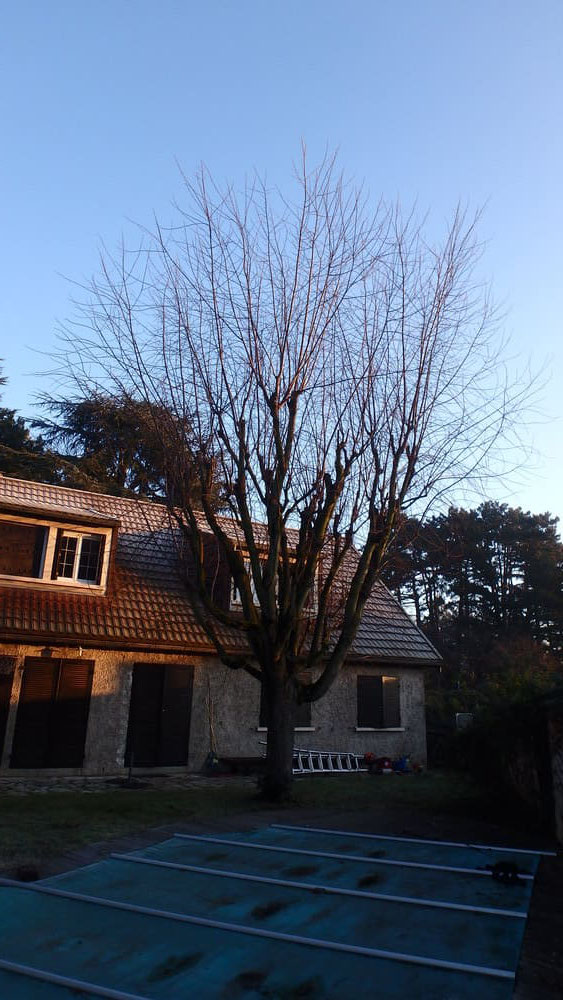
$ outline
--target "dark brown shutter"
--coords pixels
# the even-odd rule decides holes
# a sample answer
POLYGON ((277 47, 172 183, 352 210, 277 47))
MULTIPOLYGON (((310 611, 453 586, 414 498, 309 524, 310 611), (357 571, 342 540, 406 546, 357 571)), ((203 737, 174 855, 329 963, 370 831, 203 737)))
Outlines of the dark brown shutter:
POLYGON ((382 680, 381 676, 365 675, 358 675, 357 680, 357 725, 361 728, 383 728, 383 705, 382 680))
POLYGON ((401 723, 400 720, 400 690, 399 677, 383 677, 383 723, 386 728, 399 727, 401 723))
POLYGON ((129 725, 125 761, 126 765, 141 766, 156 766, 159 760, 160 720, 164 674, 164 667, 160 664, 142 664, 134 664, 130 709, 129 725))
POLYGON ((161 715, 159 757, 159 762, 162 766, 181 765, 187 763, 193 680, 193 666, 167 665, 165 668, 161 715))
POLYGON ((11 766, 20 768, 61 767, 81 767, 83 759, 94 665, 93 661, 27 658, 25 662, 11 757, 11 766))
POLYGON ((55 701, 51 714, 51 728, 47 767, 81 767, 83 762, 94 666, 94 662, 81 659, 75 660, 63 660, 61 664, 55 701))
POLYGON ((54 550, 53 561, 51 571, 51 579, 57 579, 57 573, 58 563, 61 545, 62 535, 62 529, 58 529, 56 535, 56 541, 54 550))
POLYGON ((15 664, 15 658, 10 656, 0 656, 0 756, 3 749, 7 722, 10 704, 10 700, 15 664))
POLYGON ((48 754, 51 711, 56 691, 60 661, 55 659, 26 658, 19 701, 10 763, 12 767, 23 768, 45 767, 48 754))

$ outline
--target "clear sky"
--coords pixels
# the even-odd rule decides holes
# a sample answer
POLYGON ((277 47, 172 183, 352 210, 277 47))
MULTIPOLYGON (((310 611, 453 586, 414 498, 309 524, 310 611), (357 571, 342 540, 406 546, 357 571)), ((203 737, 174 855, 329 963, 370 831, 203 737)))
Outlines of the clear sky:
POLYGON ((39 352, 52 348, 56 323, 71 314, 69 280, 87 279, 96 269, 100 240, 110 247, 133 230, 131 222, 150 223, 153 212, 168 220, 172 200, 182 194, 177 162, 189 174, 203 161, 217 177, 239 181, 254 168, 283 185, 303 138, 313 161, 327 148, 338 148, 343 170, 365 184, 373 196, 417 203, 441 224, 459 200, 475 208, 486 205, 481 231, 488 242, 483 266, 505 311, 505 329, 512 339, 512 354, 550 376, 537 420, 524 431, 525 442, 538 450, 517 483, 495 483, 490 495, 523 508, 563 515, 563 198, 563 3, 559 0, 453 0, 205 0, 49 0, 13 0, 3 6, 0 56, 2 239, 0 250, 0 352, 9 381, 2 403, 30 416, 35 393, 50 386, 34 374, 47 366, 39 352))

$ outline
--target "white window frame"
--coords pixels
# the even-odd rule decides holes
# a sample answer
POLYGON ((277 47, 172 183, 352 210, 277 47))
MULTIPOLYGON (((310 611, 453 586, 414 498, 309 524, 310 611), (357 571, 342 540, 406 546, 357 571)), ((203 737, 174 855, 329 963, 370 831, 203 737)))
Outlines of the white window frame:
MULTIPOLYGON (((68 538, 77 538, 77 544, 74 556, 73 573, 69 576, 59 574, 56 567, 53 567, 57 580, 92 586, 98 586, 98 580, 89 580, 79 577, 78 574, 83 544, 84 540, 97 539, 102 540, 104 536, 98 532, 84 532, 62 529, 59 540, 59 546, 63 539, 68 538)), ((57 560, 60 558, 60 547, 55 553, 57 560)), ((97 577, 101 575, 101 571, 102 567, 98 567, 97 577)))
MULTIPOLYGON (((231 608, 238 609, 242 609, 242 603, 241 596, 235 582, 234 577, 231 578, 230 599, 230 604, 231 608)), ((257 604, 257 598, 254 580, 251 568, 250 557, 244 559, 244 567, 249 579, 253 603, 257 604)))

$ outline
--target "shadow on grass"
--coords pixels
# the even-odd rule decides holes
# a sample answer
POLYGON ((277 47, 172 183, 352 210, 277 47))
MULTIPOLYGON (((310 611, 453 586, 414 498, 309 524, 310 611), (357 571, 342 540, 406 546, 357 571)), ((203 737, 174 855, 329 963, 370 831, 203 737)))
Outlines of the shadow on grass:
POLYGON ((307 811, 324 812, 335 820, 341 815, 359 812, 371 815, 376 826, 378 816, 384 816, 388 822, 396 815, 398 824, 404 822, 405 816, 450 816, 470 822, 479 817, 521 833, 538 832, 520 803, 504 798, 462 775, 438 771, 420 775, 375 777, 367 775, 318 776, 296 780, 290 802, 273 806, 260 798, 256 789, 246 782, 183 789, 159 787, 125 789, 37 792, 23 795, 0 792, 0 870, 14 872, 16 868, 40 867, 42 862, 90 844, 139 833, 150 828, 183 823, 225 820, 243 815, 258 824, 271 821, 271 810, 292 812, 292 821, 299 822, 299 813, 307 811))

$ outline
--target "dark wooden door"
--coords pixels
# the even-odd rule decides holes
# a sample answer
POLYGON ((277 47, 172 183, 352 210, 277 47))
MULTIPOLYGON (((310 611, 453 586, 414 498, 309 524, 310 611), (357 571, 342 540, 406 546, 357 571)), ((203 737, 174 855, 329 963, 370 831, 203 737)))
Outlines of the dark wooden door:
POLYGON ((159 756, 161 765, 181 765, 186 763, 188 758, 189 731, 191 711, 193 680, 193 667, 169 665, 165 669, 161 717, 159 756))
POLYGON ((160 732, 160 713, 162 698, 164 667, 147 664, 136 664, 133 669, 133 673, 126 755, 126 764, 153 766, 158 763, 158 752, 160 732))
POLYGON ((11 766, 19 768, 66 767, 80 767, 83 761, 94 666, 94 661, 27 658, 25 662, 11 757, 11 766))
POLYGON ((187 764, 193 680, 193 667, 173 664, 143 664, 134 665, 125 763, 135 766, 165 766, 182 765, 187 764))

